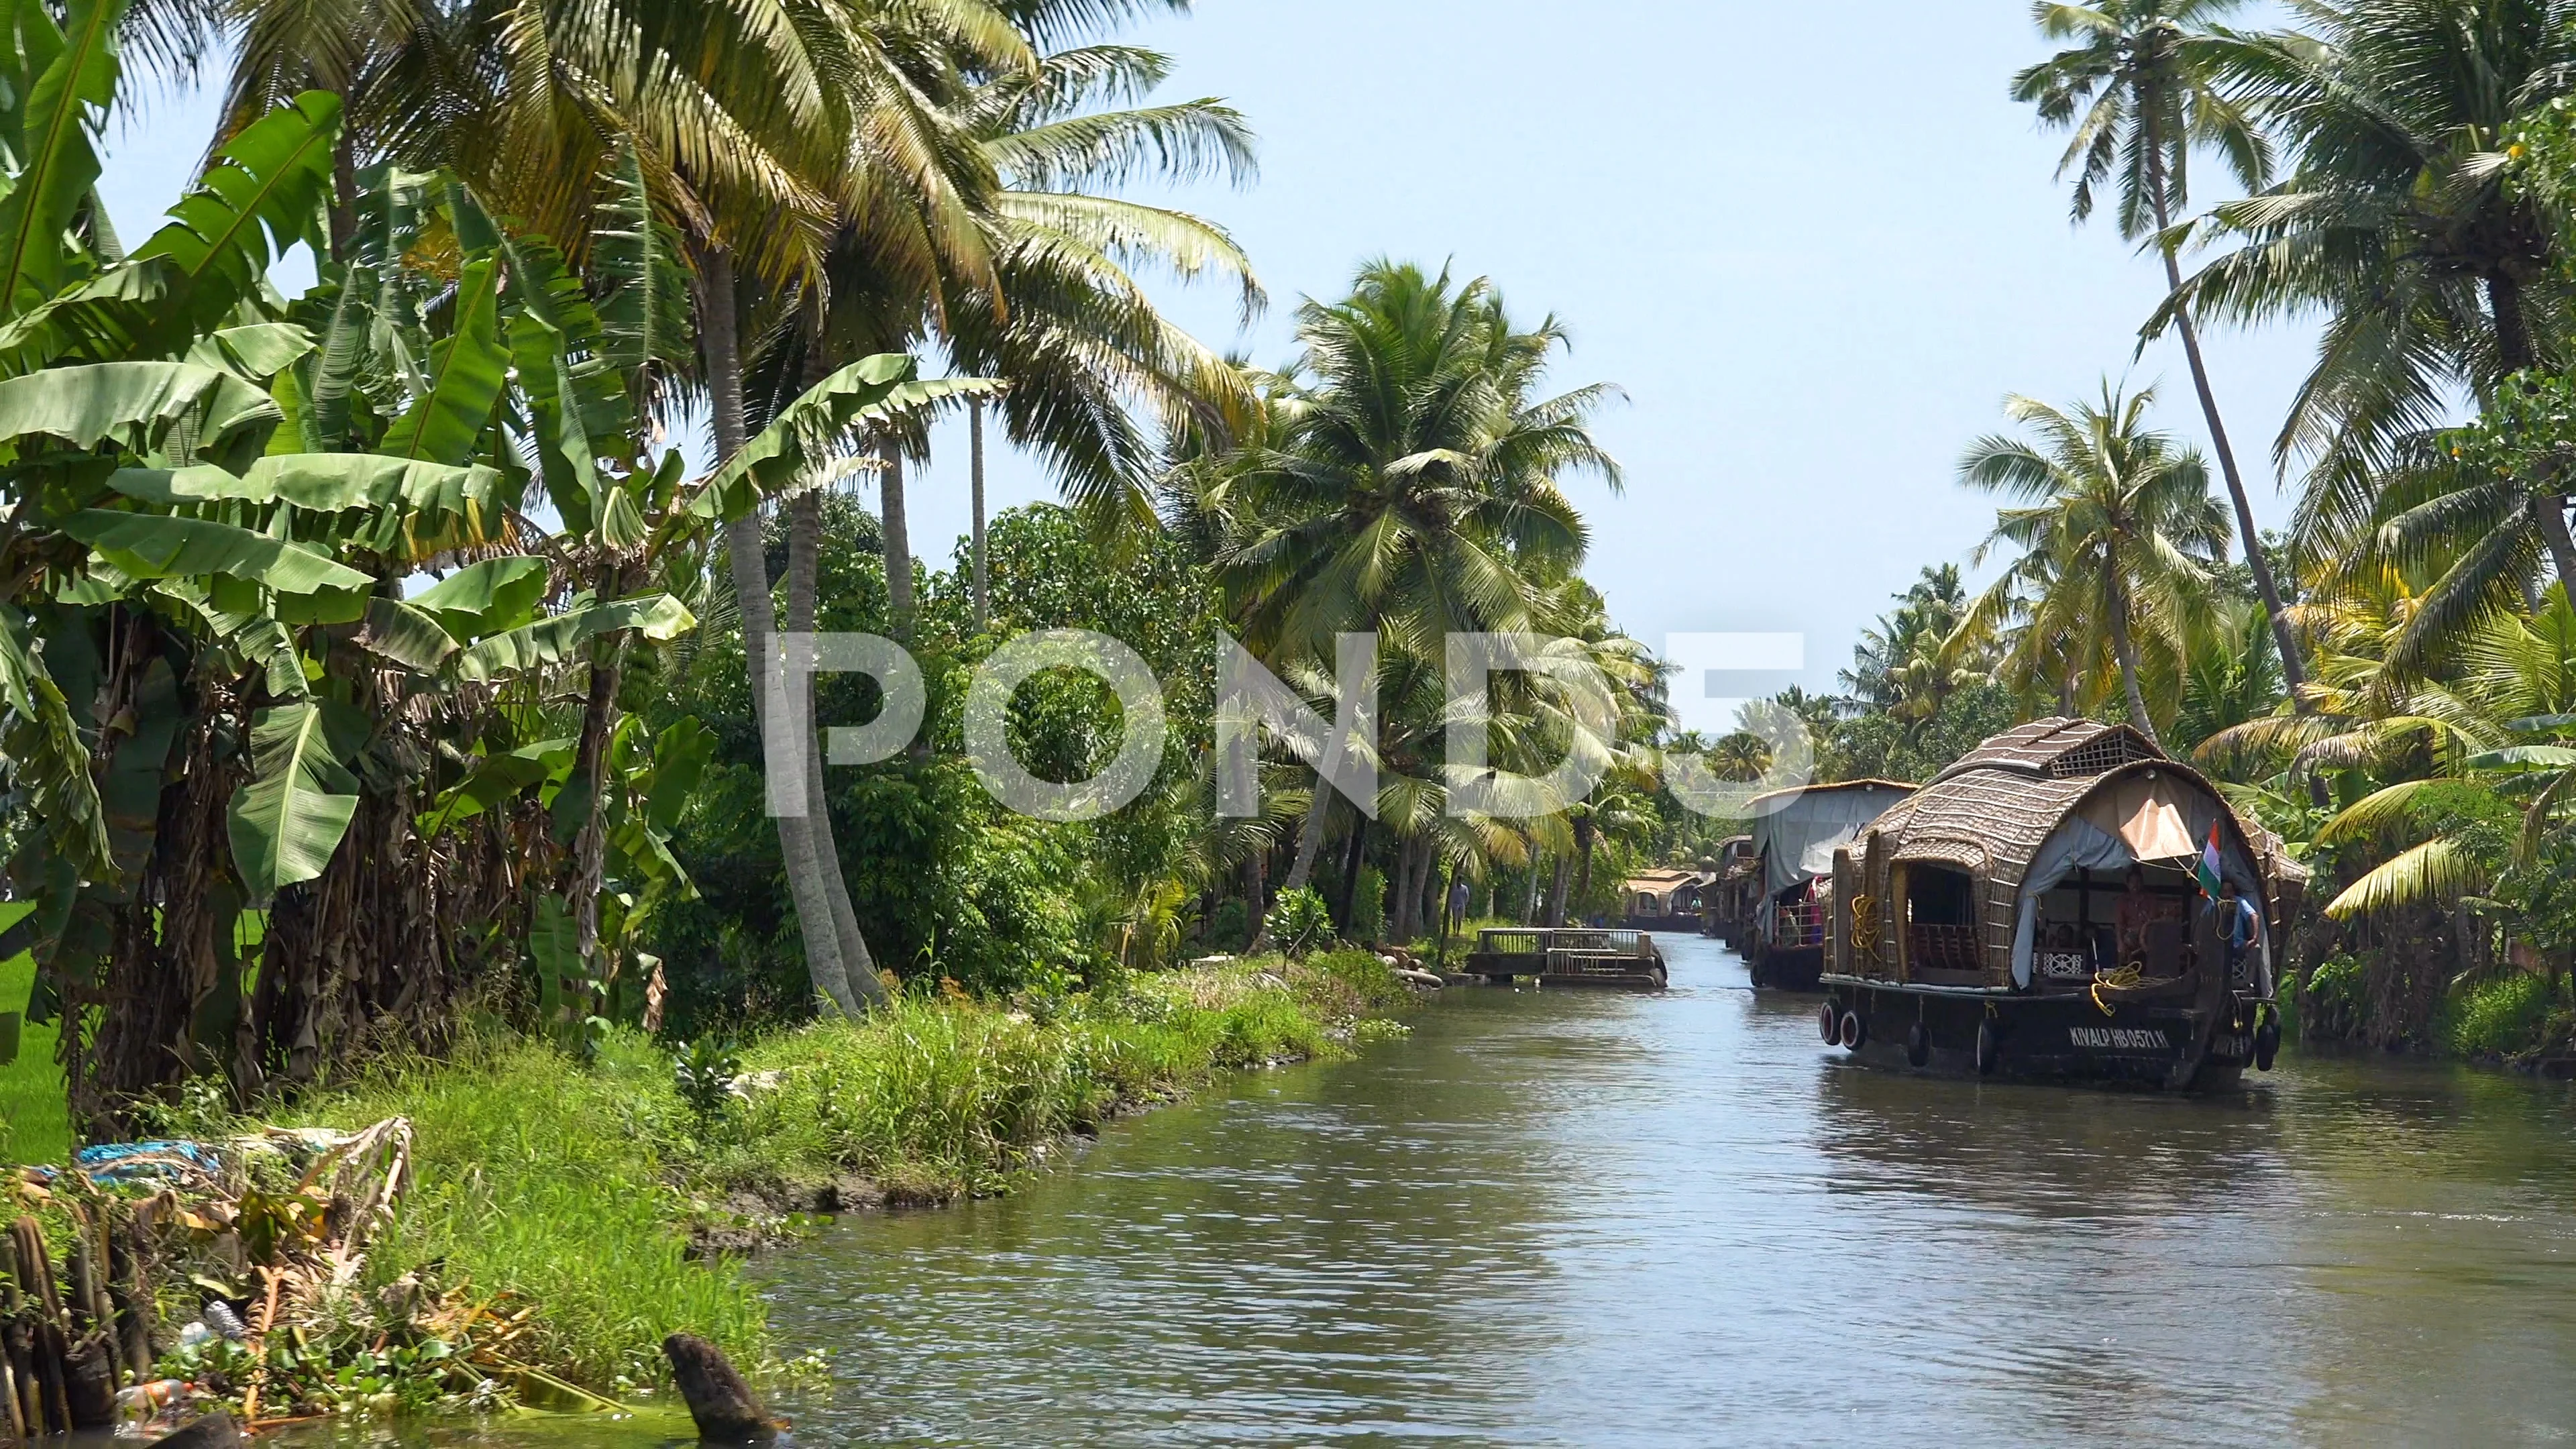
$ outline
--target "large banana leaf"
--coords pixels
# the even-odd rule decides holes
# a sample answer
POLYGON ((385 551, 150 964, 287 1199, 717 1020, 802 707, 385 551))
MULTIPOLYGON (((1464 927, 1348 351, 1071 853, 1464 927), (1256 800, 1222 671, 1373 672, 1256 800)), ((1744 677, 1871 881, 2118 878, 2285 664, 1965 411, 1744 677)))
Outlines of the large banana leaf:
POLYGON ((459 648, 457 641, 445 632, 434 616, 403 600, 379 597, 369 600, 366 627, 356 642, 378 654, 418 672, 429 673, 459 648))
POLYGON ((293 635, 266 605, 266 597, 254 586, 218 577, 218 588, 185 577, 152 582, 149 592, 191 612, 208 626, 218 644, 263 669, 270 694, 280 698, 309 695, 309 683, 293 635))
POLYGON ((870 420, 890 417, 950 397, 994 394, 1001 385, 991 380, 966 378, 914 381, 915 361, 904 354, 882 354, 857 361, 832 374, 780 412, 776 420, 700 486, 685 512, 694 519, 727 521, 744 516, 766 499, 789 492, 824 446, 870 420))
POLYGON ((185 360, 198 364, 233 371, 254 382, 265 383, 315 348, 315 340, 304 328, 290 323, 256 323, 216 330, 202 337, 190 349, 185 360))
POLYGON ((432 616, 451 637, 471 641, 517 629, 531 622, 549 587, 549 565, 545 559, 532 556, 514 556, 488 560, 466 567, 445 580, 409 598, 410 605, 432 616))
POLYGON ((497 470, 479 465, 453 466, 371 454, 296 453, 264 455, 239 475, 207 464, 174 469, 120 468, 108 478, 109 487, 129 498, 167 505, 228 501, 266 504, 282 500, 308 512, 331 513, 396 507, 478 515, 489 505, 502 479, 497 470))
POLYGON ((344 837, 358 801, 356 779, 346 765, 365 741, 369 723, 362 712, 332 701, 313 700, 261 710, 254 716, 252 736, 253 776, 236 794, 229 811, 229 833, 238 873, 257 901, 266 902, 281 888, 320 876, 344 837))
POLYGON ((107 361, 124 359, 152 331, 166 300, 177 284, 177 270, 166 258, 122 264, 65 290, 0 327, 0 376, 19 376, 64 361, 107 361))
POLYGON ((592 532, 601 512, 603 483, 583 419, 568 359, 568 340, 562 331, 533 312, 523 312, 512 320, 510 331, 515 365, 528 408, 541 476, 567 532, 582 536, 592 532))
POLYGON ((65 694, 47 668, 28 617, 0 600, 0 701, 9 707, 0 721, 0 751, 10 759, 18 787, 28 793, 33 818, 43 822, 52 853, 80 873, 106 870, 111 859, 103 809, 90 768, 90 756, 74 722, 65 694))
POLYGON ((665 594, 588 605, 485 639, 462 652, 456 663, 461 678, 478 682, 569 660, 591 639, 632 628, 657 643, 673 639, 695 627, 696 619, 678 598, 665 594))
POLYGON ((298 242, 311 243, 317 256, 329 252, 322 219, 329 199, 333 152, 340 122, 341 100, 328 92, 308 91, 250 125, 221 147, 216 162, 170 212, 171 220, 134 252, 135 258, 170 257, 187 281, 185 309, 170 320, 192 334, 229 315, 240 302, 256 295, 274 257, 298 242))
POLYGON ((352 396, 372 363, 401 380, 407 393, 416 396, 429 390, 420 372, 430 349, 417 335, 417 320, 408 288, 411 275, 400 263, 419 235, 425 195, 435 176, 382 165, 360 172, 358 194, 349 204, 357 222, 346 259, 327 291, 330 312, 320 321, 318 350, 295 376, 306 407, 298 421, 307 451, 334 451, 348 445, 352 420, 352 396))
POLYGON ((418 818, 417 825, 424 837, 434 837, 448 826, 459 824, 494 807, 515 794, 568 773, 576 757, 579 739, 567 737, 537 743, 487 758, 462 781, 439 796, 433 808, 418 818))
POLYGON ((427 372, 427 391, 390 427, 378 451, 401 457, 463 465, 471 459, 505 385, 510 358, 498 339, 499 278, 496 261, 488 256, 466 265, 457 284, 452 335, 434 346, 427 372))
POLYGON ((55 437, 84 450, 110 440, 141 454, 159 449, 175 425, 192 422, 199 453, 223 454, 245 448, 254 455, 284 415, 268 393, 228 371, 184 362, 114 362, 51 369, 0 381, 0 439, 55 437))
POLYGON ((70 516, 62 525, 64 533, 91 545, 114 566, 131 577, 143 580, 220 574, 256 582, 281 593, 309 595, 326 590, 363 590, 374 585, 372 577, 303 547, 229 524, 173 516, 92 509, 70 516))
POLYGON ((115 42, 127 0, 70 0, 58 30, 43 6, 20 6, 13 46, 58 46, 35 79, 18 114, 13 187, 0 200, 0 317, 16 317, 43 303, 73 278, 75 258, 65 239, 76 213, 89 196, 101 170, 91 137, 112 101, 120 74, 115 42))

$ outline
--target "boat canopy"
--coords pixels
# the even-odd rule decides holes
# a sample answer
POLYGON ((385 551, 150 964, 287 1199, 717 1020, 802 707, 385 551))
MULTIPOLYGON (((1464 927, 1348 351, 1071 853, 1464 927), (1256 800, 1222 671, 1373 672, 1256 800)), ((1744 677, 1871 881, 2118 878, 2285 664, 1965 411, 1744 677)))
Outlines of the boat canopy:
POLYGON ((1915 791, 1913 784, 1867 779, 1775 792, 1758 797, 1750 804, 1756 813, 1750 849, 1763 863, 1765 897, 1774 897, 1793 886, 1832 874, 1834 851, 1851 843, 1861 829, 1915 791))
POLYGON ((2266 949, 2296 911, 2308 877, 2275 835, 2242 818, 2207 779, 2127 726, 2055 717, 2027 724, 1987 742, 1861 831, 1835 864, 1837 879, 1849 877, 1842 895, 1873 900, 1858 923, 1860 959, 1842 964, 1842 970, 1909 979, 1944 931, 1957 933, 1959 950, 1945 952, 1945 966, 1974 970, 1995 986, 2030 987, 2041 901, 2082 871, 2119 876, 2138 863, 2194 869, 2215 833, 2222 875, 2269 911, 2266 949), (1897 905, 1878 910, 1874 901, 1893 901, 1904 866, 1931 866, 1969 877, 1955 890, 1957 926, 1933 924, 1918 942, 1898 935, 1926 924, 1897 905))

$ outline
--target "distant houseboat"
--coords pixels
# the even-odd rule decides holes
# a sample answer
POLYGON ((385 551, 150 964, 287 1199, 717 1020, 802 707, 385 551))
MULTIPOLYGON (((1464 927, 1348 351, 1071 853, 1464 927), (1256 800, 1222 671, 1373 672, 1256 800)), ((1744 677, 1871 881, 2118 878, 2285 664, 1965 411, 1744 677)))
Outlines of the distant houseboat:
POLYGON ((2268 1069, 2278 1042, 2273 946, 2304 895, 2306 875, 2274 836, 2242 819, 2201 773, 2168 757, 2130 727, 2048 718, 1991 739, 1833 852, 1823 1036, 1872 1065, 1978 1076, 2113 1081, 2176 1091, 2232 1086, 2248 1064, 2268 1069), (2229 910, 2206 887, 2211 884, 2253 906, 2251 914, 2229 910))
POLYGON ((1862 780, 1772 792, 1749 803, 1755 815, 1751 848, 1756 867, 1750 927, 1737 947, 1746 960, 1754 986, 1796 991, 1817 990, 1825 951, 1827 917, 1825 893, 1830 889, 1833 851, 1854 839, 1861 829, 1913 793, 1914 786, 1885 780, 1862 780))
POLYGON ((1715 855, 1715 881, 1703 892, 1702 933, 1718 939, 1729 947, 1739 947, 1758 892, 1758 859, 1752 854, 1752 836, 1738 835, 1721 842, 1715 855))
POLYGON ((1626 929, 1698 933, 1701 927, 1703 895, 1714 885, 1714 876, 1696 871, 1669 869, 1644 873, 1623 883, 1623 922, 1626 929))

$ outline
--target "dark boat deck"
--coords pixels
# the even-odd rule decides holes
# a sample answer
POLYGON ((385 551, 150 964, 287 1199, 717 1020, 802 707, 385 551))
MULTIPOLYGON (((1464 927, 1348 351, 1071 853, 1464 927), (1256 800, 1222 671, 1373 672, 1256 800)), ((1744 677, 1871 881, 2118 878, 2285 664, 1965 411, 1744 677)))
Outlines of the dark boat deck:
POLYGON ((1667 983, 1666 965, 1650 934, 1635 930, 1575 928, 1505 928, 1480 931, 1477 950, 1469 953, 1456 979, 1462 984, 1506 984, 1528 980, 1544 986, 1645 990, 1663 990, 1667 983))

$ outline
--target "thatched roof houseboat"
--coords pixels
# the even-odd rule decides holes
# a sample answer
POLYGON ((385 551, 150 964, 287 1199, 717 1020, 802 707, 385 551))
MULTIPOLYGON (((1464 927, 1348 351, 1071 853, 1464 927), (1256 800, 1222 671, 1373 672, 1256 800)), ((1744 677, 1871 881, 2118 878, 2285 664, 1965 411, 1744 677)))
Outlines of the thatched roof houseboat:
POLYGON ((2243 819, 2207 779, 2126 726, 2059 718, 2026 724, 1985 743, 1834 851, 1828 900, 1827 1005, 1818 1019, 1828 1039, 1882 1065, 2062 1079, 2109 1079, 2177 1089, 2226 1086, 2251 1062, 2268 1068, 2278 1029, 2272 1016, 2277 943, 2298 909, 2307 875, 2272 834, 2243 819))

